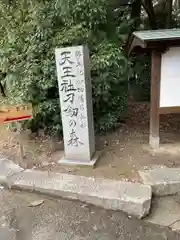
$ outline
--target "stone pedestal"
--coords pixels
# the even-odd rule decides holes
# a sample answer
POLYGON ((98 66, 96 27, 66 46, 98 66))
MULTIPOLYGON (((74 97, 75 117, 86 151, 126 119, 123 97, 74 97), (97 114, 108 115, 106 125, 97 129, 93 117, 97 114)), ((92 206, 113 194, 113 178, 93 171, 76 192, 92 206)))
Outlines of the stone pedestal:
POLYGON ((90 71, 89 54, 87 46, 77 46, 75 47, 71 47, 56 49, 55 51, 57 71, 59 90, 62 120, 64 140, 64 149, 65 153, 64 158, 59 161, 60 164, 77 165, 94 165, 98 157, 95 153, 95 148, 94 125, 93 121, 92 98, 92 92, 90 71))

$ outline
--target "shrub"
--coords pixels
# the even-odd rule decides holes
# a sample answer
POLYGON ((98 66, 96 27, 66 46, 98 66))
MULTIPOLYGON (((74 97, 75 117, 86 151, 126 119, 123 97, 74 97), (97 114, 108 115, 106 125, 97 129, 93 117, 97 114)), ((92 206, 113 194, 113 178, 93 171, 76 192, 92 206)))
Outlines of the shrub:
POLYGON ((0 40, 1 49, 0 52, 0 70, 6 73, 5 81, 9 92, 9 101, 14 103, 17 102, 30 102, 34 105, 39 105, 38 113, 34 119, 25 125, 36 132, 40 127, 52 133, 62 133, 57 79, 55 65, 54 49, 57 47, 62 47, 81 44, 88 44, 90 49, 93 92, 93 100, 95 124, 97 131, 106 131, 111 128, 115 127, 118 122, 124 119, 127 102, 127 87, 129 71, 129 65, 127 60, 123 54, 123 41, 128 25, 124 22, 120 22, 118 25, 113 12, 107 1, 103 0, 98 1, 94 0, 88 1, 84 0, 48 1, 39 0, 29 1, 18 0, 10 3, 1 3, 0 8, 0 19, 2 23, 0 30, 1 35, 0 40))

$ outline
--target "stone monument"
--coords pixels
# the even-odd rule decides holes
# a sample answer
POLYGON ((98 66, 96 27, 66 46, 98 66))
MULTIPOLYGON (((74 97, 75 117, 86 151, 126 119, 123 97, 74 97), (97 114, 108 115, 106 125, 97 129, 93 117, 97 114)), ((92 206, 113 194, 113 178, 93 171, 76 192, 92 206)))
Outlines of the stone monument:
POLYGON ((59 48, 55 50, 57 73, 59 90, 61 110, 62 123, 63 127, 64 145, 64 156, 59 162, 60 164, 67 165, 85 165, 94 166, 95 163, 98 157, 98 153, 95 154, 95 148, 94 125, 93 121, 92 98, 92 92, 90 71, 89 52, 87 46, 73 46, 75 47, 59 48))

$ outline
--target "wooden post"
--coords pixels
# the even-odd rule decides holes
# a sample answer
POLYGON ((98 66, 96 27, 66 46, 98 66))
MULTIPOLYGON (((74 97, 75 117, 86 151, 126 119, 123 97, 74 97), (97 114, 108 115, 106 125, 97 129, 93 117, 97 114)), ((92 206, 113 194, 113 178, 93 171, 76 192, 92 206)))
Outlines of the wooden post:
POLYGON ((17 122, 17 131, 19 139, 18 141, 19 149, 19 156, 21 161, 23 161, 25 154, 24 153, 24 149, 21 139, 21 130, 22 132, 21 123, 19 122, 17 122))
POLYGON ((154 51, 152 53, 152 60, 151 79, 151 101, 150 120, 150 131, 149 142, 150 146, 154 149, 158 149, 159 147, 159 112, 160 92, 160 88, 161 68, 161 53, 154 51))

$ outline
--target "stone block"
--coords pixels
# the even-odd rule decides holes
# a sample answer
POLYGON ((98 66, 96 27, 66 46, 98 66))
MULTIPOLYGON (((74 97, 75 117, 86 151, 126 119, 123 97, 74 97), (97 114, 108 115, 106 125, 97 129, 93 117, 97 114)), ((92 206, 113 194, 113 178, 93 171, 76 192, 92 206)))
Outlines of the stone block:
POLYGON ((61 110, 61 116, 63 128, 64 150, 64 158, 59 161, 59 164, 82 165, 94 165, 93 161, 97 158, 92 159, 95 152, 95 147, 94 124, 93 119, 92 96, 91 76, 90 71, 90 65, 89 52, 87 46, 74 46, 70 47, 62 48, 57 48, 55 51, 57 72, 59 91, 61 110))
POLYGON ((159 196, 163 196, 175 194, 180 191, 180 168, 159 168, 155 169, 142 171, 139 171, 139 175, 140 175, 142 179, 144 184, 150 185, 152 187, 152 191, 154 195, 159 196))
POLYGON ((102 207, 106 209, 119 210, 123 211, 131 215, 141 218, 145 217, 149 213, 151 202, 151 187, 137 183, 133 183, 106 179, 99 179, 88 177, 71 175, 67 174, 53 173, 44 172, 33 170, 27 170, 17 175, 12 177, 11 176, 9 183, 11 187, 16 188, 40 192, 45 194, 49 194, 53 196, 57 196, 66 198, 71 199, 75 199, 102 207))
POLYGON ((7 178, 24 170, 24 169, 19 166, 15 164, 11 161, 5 158, 0 158, 0 184, 2 184, 6 183, 7 178))

